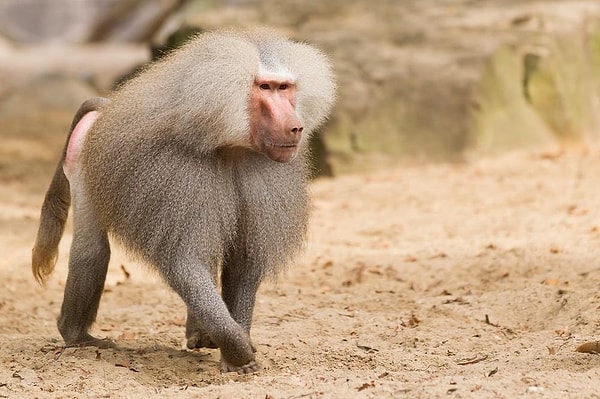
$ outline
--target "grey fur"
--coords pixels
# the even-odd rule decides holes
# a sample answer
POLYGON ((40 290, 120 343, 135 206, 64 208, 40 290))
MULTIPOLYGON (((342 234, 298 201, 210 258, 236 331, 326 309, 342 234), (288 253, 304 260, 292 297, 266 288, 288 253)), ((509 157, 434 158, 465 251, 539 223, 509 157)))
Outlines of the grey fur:
MULTIPOLYGON (((189 347, 220 347, 223 371, 253 372, 258 369, 249 336, 256 291, 264 277, 277 275, 300 249, 306 232, 308 212, 306 148, 300 148, 298 156, 287 163, 276 162, 249 148, 248 104, 250 89, 261 67, 273 69, 282 67, 296 77, 296 111, 304 126, 304 136, 309 135, 324 121, 334 101, 335 84, 329 63, 321 53, 307 45, 293 42, 270 31, 259 30, 250 32, 224 31, 201 35, 120 88, 108 102, 102 103, 100 116, 89 131, 81 153, 81 173, 70 181, 74 212, 74 235, 64 300, 59 321, 59 329, 67 344, 99 343, 87 333, 95 318, 110 254, 107 237, 109 233, 140 258, 157 268, 171 287, 181 296, 188 308, 186 332, 189 347), (222 292, 216 290, 220 271, 222 292)), ((34 275, 42 282, 52 270, 62 229, 49 227, 50 205, 69 195, 62 168, 63 156, 45 200, 36 247, 33 258, 34 275)), ((64 225, 68 203, 62 201, 60 219, 64 225)), ((86 112, 79 111, 73 127, 86 112)))

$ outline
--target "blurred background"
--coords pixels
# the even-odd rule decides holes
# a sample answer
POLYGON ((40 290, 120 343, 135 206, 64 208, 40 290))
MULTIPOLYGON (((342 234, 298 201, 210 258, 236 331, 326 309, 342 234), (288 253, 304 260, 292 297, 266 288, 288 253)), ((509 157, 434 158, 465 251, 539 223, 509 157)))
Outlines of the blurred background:
POLYGON ((549 146, 596 146, 600 132, 600 5, 598 1, 553 0, 541 1, 509 0, 79 0, 1 0, 0 5, 0 134, 4 138, 0 151, 0 172, 15 179, 36 172, 30 158, 56 161, 72 116, 82 101, 97 94, 104 95, 149 60, 156 59, 197 32, 227 26, 272 25, 294 39, 314 44, 331 56, 338 79, 339 97, 333 116, 313 142, 316 172, 324 176, 380 168, 400 160, 437 161, 457 161, 516 148, 549 146))

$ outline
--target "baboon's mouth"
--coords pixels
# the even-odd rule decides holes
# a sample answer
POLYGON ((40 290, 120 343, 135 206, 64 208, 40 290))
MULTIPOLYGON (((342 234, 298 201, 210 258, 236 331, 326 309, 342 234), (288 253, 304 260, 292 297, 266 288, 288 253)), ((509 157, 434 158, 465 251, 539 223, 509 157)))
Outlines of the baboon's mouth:
POLYGON ((298 143, 278 143, 268 142, 268 141, 264 143, 268 146, 278 148, 294 148, 298 146, 298 143))
POLYGON ((264 141, 264 149, 265 153, 269 158, 278 162, 286 163, 295 158, 298 152, 298 142, 278 142, 264 141))

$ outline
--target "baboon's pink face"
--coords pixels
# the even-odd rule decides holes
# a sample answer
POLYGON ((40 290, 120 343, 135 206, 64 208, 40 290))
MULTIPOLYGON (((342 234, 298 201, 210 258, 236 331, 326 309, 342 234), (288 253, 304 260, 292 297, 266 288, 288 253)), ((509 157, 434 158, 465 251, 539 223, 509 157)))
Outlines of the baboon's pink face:
POLYGON ((255 80, 250 97, 250 120, 251 124, 250 135, 251 146, 255 150, 264 154, 274 161, 281 162, 290 162, 297 154, 299 145, 301 141, 303 132, 303 126, 296 113, 296 87, 293 81, 274 74, 273 76, 265 76, 255 80))

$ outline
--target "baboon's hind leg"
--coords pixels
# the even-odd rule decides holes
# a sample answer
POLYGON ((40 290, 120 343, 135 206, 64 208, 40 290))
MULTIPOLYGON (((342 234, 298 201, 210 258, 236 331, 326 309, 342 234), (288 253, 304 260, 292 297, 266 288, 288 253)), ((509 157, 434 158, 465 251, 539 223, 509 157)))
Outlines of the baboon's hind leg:
POLYGON ((87 345, 106 346, 111 344, 105 340, 100 340, 90 335, 88 331, 95 320, 106 277, 110 255, 110 249, 107 233, 99 224, 97 218, 84 194, 75 188, 73 192, 73 240, 70 253, 68 274, 60 316, 58 320, 58 328, 64 340, 67 345, 87 345))
POLYGON ((206 331, 206 330, 197 319, 192 311, 188 310, 187 314, 186 329, 187 349, 202 348, 216 348, 218 347, 212 340, 206 331))

